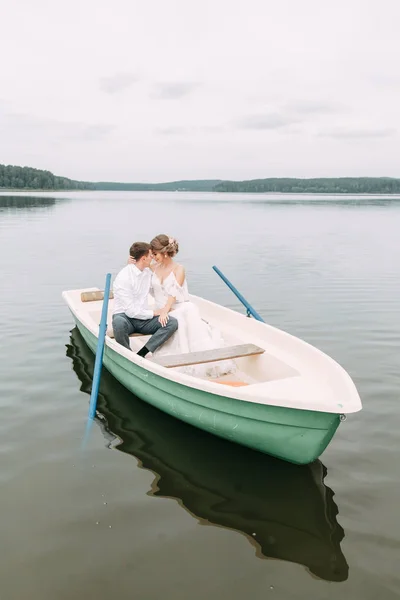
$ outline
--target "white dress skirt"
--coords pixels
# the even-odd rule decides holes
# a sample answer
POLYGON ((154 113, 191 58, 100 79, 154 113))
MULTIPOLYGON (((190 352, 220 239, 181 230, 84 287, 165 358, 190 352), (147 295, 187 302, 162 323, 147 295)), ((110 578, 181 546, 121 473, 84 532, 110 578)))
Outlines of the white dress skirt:
MULTIPOLYGON (((222 348, 225 344, 220 332, 201 319, 199 310, 195 304, 190 301, 186 279, 182 286, 179 285, 173 272, 171 272, 162 283, 155 272, 152 277, 152 291, 155 301, 155 306, 158 310, 166 305, 169 295, 177 299, 169 314, 178 320, 178 329, 165 343, 153 352, 153 356, 157 357, 222 348)), ((235 364, 231 359, 212 363, 208 363, 179 367, 175 367, 177 371, 199 378, 216 378, 229 373, 234 373, 237 369, 235 364)))

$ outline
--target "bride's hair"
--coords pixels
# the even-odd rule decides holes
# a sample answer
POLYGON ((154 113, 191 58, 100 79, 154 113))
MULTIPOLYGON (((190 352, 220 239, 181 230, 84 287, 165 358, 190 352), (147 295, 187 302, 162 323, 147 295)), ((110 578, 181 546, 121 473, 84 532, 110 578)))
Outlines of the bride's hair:
POLYGON ((173 238, 164 234, 160 234, 151 240, 150 245, 152 252, 166 254, 172 258, 177 254, 179 250, 179 246, 177 241, 173 238))

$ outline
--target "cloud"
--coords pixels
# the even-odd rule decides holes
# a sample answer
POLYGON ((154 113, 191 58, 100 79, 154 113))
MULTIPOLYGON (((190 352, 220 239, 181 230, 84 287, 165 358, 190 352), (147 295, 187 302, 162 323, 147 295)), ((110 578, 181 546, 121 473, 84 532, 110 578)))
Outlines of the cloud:
POLYGON ((90 141, 95 141, 103 139, 109 135, 115 128, 115 125, 104 124, 84 125, 80 124, 76 124, 76 134, 78 139, 90 141))
POLYGON ((220 125, 206 125, 198 128, 201 132, 213 134, 221 133, 227 129, 226 126, 220 125))
POLYGON ((365 128, 367 129, 339 129, 330 131, 320 132, 317 135, 321 137, 329 137, 339 139, 358 139, 379 138, 390 137, 396 134, 396 129, 392 128, 381 128, 371 129, 365 128))
POLYGON ((347 107, 339 104, 315 100, 304 100, 291 102, 287 104, 277 103, 275 107, 270 107, 267 113, 250 115, 241 119, 236 122, 236 126, 242 129, 255 130, 265 130, 284 129, 288 133, 306 133, 305 127, 308 123, 312 123, 316 118, 348 111, 347 107))
POLYGON ((105 92, 111 94, 120 92, 128 88, 138 81, 139 77, 132 73, 120 73, 110 76, 101 78, 99 82, 100 89, 105 92))
POLYGON ((167 136, 181 135, 184 134, 189 133, 189 132, 188 128, 183 127, 179 126, 169 126, 165 127, 161 127, 156 129, 156 133, 167 136))
POLYGON ((193 82, 186 82, 182 81, 180 82, 158 83, 154 85, 152 97, 158 99, 178 99, 183 97, 191 93, 195 89, 199 86, 199 83, 193 82))
POLYGON ((258 114, 250 115, 241 119, 236 122, 236 127, 243 129, 254 130, 269 130, 284 129, 286 133, 306 134, 308 124, 312 123, 317 117, 323 117, 327 115, 344 112, 348 110, 344 105, 317 100, 305 101, 301 100, 292 102, 284 105, 279 105, 264 114, 258 114))
POLYGON ((360 0, 337 3, 329 12, 321 1, 293 2, 266 2, 262 0, 234 3, 224 0, 211 3, 169 2, 141 2, 139 12, 135 1, 105 2, 70 0, 68 4, 39 0, 32 2, 23 1, 24 20, 19 2, 9 2, 1 15, 0 53, 3 57, 0 79, 0 148, 1 162, 48 165, 54 172, 65 173, 75 179, 109 179, 130 181, 132 177, 132 149, 141 148, 135 154, 134 171, 139 179, 165 181, 183 178, 203 178, 247 179, 272 176, 312 177, 380 173, 396 176, 399 172, 398 145, 400 134, 400 71, 397 64, 400 53, 400 2, 392 1, 382 25, 382 3, 368 3, 368 10, 360 11, 360 0), (57 40, 73 31, 73 44, 60 44, 57 40), (212 5, 212 15, 203 7, 212 5), (48 25, 57 21, 57 29, 48 25))
POLYGON ((398 88, 400 85, 400 76, 397 68, 397 64, 391 65, 386 65, 386 71, 382 70, 382 64, 379 69, 365 72, 364 77, 367 81, 370 81, 374 84, 372 85, 387 88, 398 88))
POLYGON ((319 115, 336 113, 345 111, 348 109, 343 105, 338 104, 320 101, 301 101, 297 102, 293 102, 286 107, 291 112, 303 115, 319 115))
POLYGON ((179 126, 174 126, 160 127, 155 129, 155 133, 157 133, 161 135, 170 136, 209 134, 216 134, 221 132, 225 129, 220 126, 213 126, 206 125, 202 126, 189 127, 179 126))
POLYGON ((110 134, 114 130, 114 125, 108 124, 85 124, 77 122, 70 122, 55 120, 28 114, 11 113, 0 115, 0 133, 9 135, 10 137, 24 140, 33 139, 42 141, 47 140, 56 142, 69 139, 84 141, 95 141, 102 140, 110 134))
POLYGON ((236 126, 241 129, 258 130, 272 130, 286 127, 294 123, 299 122, 299 119, 292 116, 278 113, 271 113, 263 115, 254 115, 248 116, 238 121, 236 126))

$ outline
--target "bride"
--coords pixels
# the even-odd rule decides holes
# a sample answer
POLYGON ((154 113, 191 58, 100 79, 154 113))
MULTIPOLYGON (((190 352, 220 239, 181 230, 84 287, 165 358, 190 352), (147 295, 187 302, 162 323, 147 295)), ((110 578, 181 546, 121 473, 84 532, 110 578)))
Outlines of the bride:
MULTIPOLYGON (((162 234, 155 237, 150 243, 151 249, 155 262, 151 267, 153 272, 152 281, 152 292, 154 296, 156 309, 161 309, 160 322, 168 320, 168 315, 174 316, 178 321, 179 327, 172 337, 154 352, 152 356, 160 356, 208 350, 223 347, 224 343, 221 334, 202 319, 196 305, 190 301, 184 267, 173 260, 179 250, 178 242, 173 238, 162 234)), ((197 377, 216 378, 228 373, 233 373, 236 369, 235 362, 228 360, 217 362, 176 368, 181 372, 197 377)))

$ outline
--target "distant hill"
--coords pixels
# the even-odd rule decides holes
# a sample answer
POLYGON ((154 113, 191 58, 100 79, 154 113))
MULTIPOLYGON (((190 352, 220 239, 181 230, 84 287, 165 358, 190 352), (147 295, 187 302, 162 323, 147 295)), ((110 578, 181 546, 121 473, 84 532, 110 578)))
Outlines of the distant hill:
POLYGON ((0 164, 0 188, 10 189, 65 190, 72 190, 95 189, 91 183, 72 180, 67 178, 53 175, 50 171, 40 170, 29 167, 22 167, 10 165, 4 165, 0 164))
POLYGON ((321 178, 305 179, 283 178, 273 178, 242 181, 223 181, 219 183, 214 187, 214 191, 221 192, 264 193, 270 192, 281 193, 303 193, 364 194, 400 194, 400 179, 384 177, 361 177, 351 178, 347 177, 345 178, 321 178))
POLYGON ((61 190, 92 190, 115 191, 147 191, 151 190, 168 191, 213 191, 214 187, 222 180, 186 180, 162 183, 131 183, 109 182, 89 182, 73 180, 65 177, 56 176, 49 171, 11 165, 4 165, 0 164, 0 189, 61 190))
POLYGON ((221 182, 221 180, 181 180, 183 181, 178 181, 163 183, 126 183, 104 182, 96 182, 93 184, 95 190, 130 191, 209 191, 214 191, 215 186, 221 182))
POLYGON ((31 168, 0 164, 0 189, 39 190, 82 190, 117 191, 177 191, 263 193, 269 192, 282 193, 321 193, 344 194, 400 194, 400 179, 384 177, 326 178, 301 179, 287 178, 272 178, 243 181, 205 180, 185 180, 162 183, 91 182, 79 181, 57 176, 48 171, 31 168))

